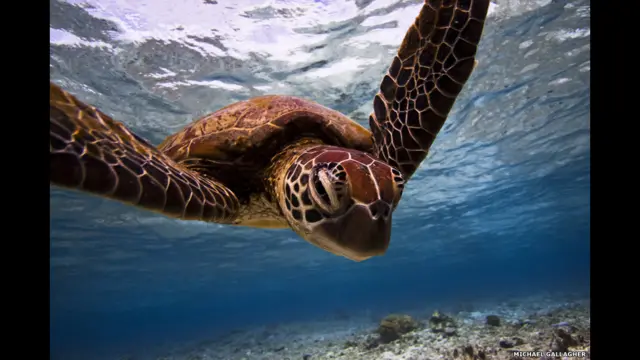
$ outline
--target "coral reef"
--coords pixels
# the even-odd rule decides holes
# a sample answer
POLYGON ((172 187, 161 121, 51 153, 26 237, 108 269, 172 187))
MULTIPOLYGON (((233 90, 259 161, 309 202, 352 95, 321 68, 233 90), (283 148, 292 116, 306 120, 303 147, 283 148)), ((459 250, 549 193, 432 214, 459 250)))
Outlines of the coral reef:
POLYGON ((429 327, 432 332, 437 333, 442 333, 447 336, 453 336, 458 334, 456 330, 457 326, 453 318, 442 313, 436 310, 429 319, 429 327))
MULTIPOLYGON (((556 303, 548 302, 548 306, 540 306, 540 299, 524 300, 517 304, 512 300, 507 304, 499 304, 481 311, 450 313, 436 311, 427 316, 392 314, 385 317, 377 324, 354 316, 342 322, 307 323, 295 325, 282 325, 266 335, 264 330, 253 330, 233 336, 185 353, 163 357, 167 360, 185 360, 190 359, 213 360, 423 360, 439 359, 454 360, 590 359, 590 313, 588 300, 556 303), (548 353, 552 351, 569 353, 548 353)), ((478 305, 467 309, 481 309, 478 305)))
POLYGON ((377 342, 383 344, 399 339, 403 335, 417 329, 419 325, 410 315, 392 314, 384 318, 381 322, 377 331, 380 336, 377 342))

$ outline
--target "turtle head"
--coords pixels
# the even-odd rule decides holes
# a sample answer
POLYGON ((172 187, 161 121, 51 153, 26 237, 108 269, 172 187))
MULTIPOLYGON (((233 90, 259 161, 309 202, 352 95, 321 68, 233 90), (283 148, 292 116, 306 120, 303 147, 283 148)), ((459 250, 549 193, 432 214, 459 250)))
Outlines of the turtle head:
POLYGON ((403 190, 404 181, 399 171, 363 152, 330 146, 317 146, 304 152, 291 163, 281 183, 282 189, 280 199, 281 208, 292 228, 307 241, 334 254, 343 256, 355 261, 360 261, 385 253, 388 247, 391 235, 392 213, 399 201, 403 190))

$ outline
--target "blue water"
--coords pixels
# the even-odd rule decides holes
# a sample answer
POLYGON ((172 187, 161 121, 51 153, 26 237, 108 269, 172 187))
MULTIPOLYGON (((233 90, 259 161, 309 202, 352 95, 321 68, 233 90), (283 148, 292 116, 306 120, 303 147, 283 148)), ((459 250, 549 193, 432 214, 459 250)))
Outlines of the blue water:
MULTIPOLYGON (((91 196, 51 188, 51 359, 115 359, 124 354, 151 354, 181 342, 210 338, 249 326, 312 320, 346 312, 382 314, 412 308, 446 307, 461 302, 510 299, 545 292, 571 293, 589 297, 590 259, 590 201, 589 94, 590 88, 589 1, 499 2, 489 19, 478 53, 479 65, 465 88, 430 155, 410 183, 394 216, 392 241, 387 255, 358 263, 328 254, 299 239, 289 230, 267 231, 173 220, 91 196)), ((232 102, 267 93, 302 95, 339 110, 365 125, 374 93, 394 51, 420 6, 417 1, 240 1, 231 6, 193 1, 179 7, 160 0, 130 4, 119 2, 51 2, 51 79, 82 99, 101 108, 156 144, 194 118, 232 102)))

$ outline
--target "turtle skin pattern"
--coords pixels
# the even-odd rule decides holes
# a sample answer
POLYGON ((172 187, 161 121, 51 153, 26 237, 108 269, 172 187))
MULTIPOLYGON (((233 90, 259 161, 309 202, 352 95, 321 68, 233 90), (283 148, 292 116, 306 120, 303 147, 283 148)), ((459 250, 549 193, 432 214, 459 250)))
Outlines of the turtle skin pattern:
POLYGON ((478 45, 482 35, 490 0, 427 0, 406 34, 400 47, 380 85, 380 88, 373 101, 373 111, 369 118, 369 123, 374 139, 374 155, 402 172, 406 181, 411 177, 428 154, 430 148, 441 129, 456 99, 475 67, 475 57, 478 45))
POLYGON ((111 198, 179 219, 227 223, 235 219, 239 204, 234 194, 224 185, 213 178, 182 167, 150 144, 130 131, 122 124, 112 119, 95 108, 87 105, 54 84, 50 82, 50 183, 66 188, 84 191, 111 198))

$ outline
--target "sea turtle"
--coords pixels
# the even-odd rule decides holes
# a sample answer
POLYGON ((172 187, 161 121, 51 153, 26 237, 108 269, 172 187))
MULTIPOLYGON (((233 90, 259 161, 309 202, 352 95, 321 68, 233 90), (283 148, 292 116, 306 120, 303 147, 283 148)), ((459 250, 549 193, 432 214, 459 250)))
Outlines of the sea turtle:
POLYGON ((369 117, 370 131, 339 112, 305 99, 289 96, 262 96, 235 103, 197 120, 155 147, 94 107, 86 104, 50 82, 50 183, 120 201, 175 218, 265 228, 291 228, 307 241, 332 253, 357 261, 384 254, 390 242, 392 213, 401 198, 404 185, 425 158, 460 92, 476 65, 475 54, 482 34, 490 0, 426 0, 390 65, 373 100, 373 111, 369 117))

